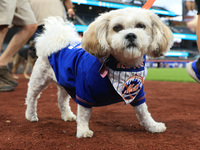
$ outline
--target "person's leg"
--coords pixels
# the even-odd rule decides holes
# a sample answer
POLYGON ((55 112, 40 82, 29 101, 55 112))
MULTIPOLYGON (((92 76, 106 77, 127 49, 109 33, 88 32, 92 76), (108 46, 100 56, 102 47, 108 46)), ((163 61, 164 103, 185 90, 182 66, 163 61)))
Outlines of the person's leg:
POLYGON ((187 11, 190 11, 191 9, 191 1, 186 1, 186 5, 187 11))
POLYGON ((0 25, 0 53, 1 55, 1 51, 4 40, 6 35, 8 31, 8 26, 6 25, 0 25))
POLYGON ((195 10, 195 1, 191 1, 191 10, 195 10))
MULTIPOLYGON (((197 28, 196 30, 197 40, 197 44, 199 52, 200 54, 200 14, 198 14, 197 28)), ((199 58, 196 63, 196 66, 199 77, 200 75, 200 58, 199 58)))
MULTIPOLYGON (((7 47, 0 57, 0 91, 6 91, 1 87, 5 88, 5 83, 6 85, 8 84, 12 86, 17 86, 17 82, 13 79, 11 75, 7 65, 11 60, 13 56, 19 49, 23 47, 23 46, 30 38, 35 31, 37 27, 36 23, 37 23, 36 19, 28 1, 29 0, 1 0, 0 7, 0 25, 9 25, 13 24, 14 26, 18 26, 22 29, 14 35, 9 43, 7 47)), ((2 27, 2 37, 6 37, 5 36, 6 29, 4 29, 4 31, 2 27)), ((2 46, 3 42, 3 38, 0 37, 1 41, 0 46, 2 46)))
POLYGON ((27 42, 35 31, 37 27, 36 23, 31 25, 28 25, 22 26, 21 30, 13 36, 11 40, 8 45, 8 46, 0 57, 0 80, 3 82, 12 86, 17 86, 17 82, 13 79, 7 66, 10 61, 15 53, 27 42))
POLYGON ((188 16, 195 16, 196 15, 195 8, 195 2, 193 1, 186 1, 187 15, 188 16))
POLYGON ((17 82, 13 79, 7 66, 10 61, 15 53, 27 42, 35 31, 37 27, 36 23, 31 25, 28 25, 22 26, 21 30, 13 36, 7 47, 3 53, 0 57, 0 80, 7 84, 14 86, 17 86, 17 82))
MULTIPOLYGON (((14 12, 16 4, 16 0, 11 1, 7 0, 1 0, 0 5, 0 55, 1 53, 1 52, 4 40, 7 33, 9 29, 8 26, 11 24, 13 16, 14 16, 14 12)), ((0 77, 0 92, 14 91, 12 90, 14 90, 13 86, 8 84, 2 80, 1 79, 0 77)), ((0 70, 0 76, 4 73, 4 69, 2 70, 0 70)))
POLYGON ((200 54, 200 14, 198 14, 198 18, 196 31, 197 39, 197 44, 199 52, 200 54))
MULTIPOLYGON (((200 83, 200 57, 196 62, 196 60, 187 64, 186 69, 186 70, 190 76, 198 82, 200 83)), ((198 14, 198 18, 197 29, 196 33, 197 37, 197 44, 199 52, 200 54, 200 14, 198 14)))
POLYGON ((0 57, 0 66, 4 66, 7 65, 15 53, 22 47, 23 47, 33 34, 35 31, 37 27, 36 23, 31 25, 26 25, 22 27, 20 31, 15 34, 12 38, 4 52, 0 57))
MULTIPOLYGON (((1 25, 0 28, 0 54, 1 52, 2 47, 4 40, 4 39, 8 31, 8 26, 6 25, 1 25)), ((0 80, 0 92, 2 92, 13 91, 14 90, 13 86, 10 85, 0 80)))
POLYGON ((200 68, 199 63, 200 65, 200 59, 197 60, 193 61, 194 62, 189 62, 186 67, 186 70, 189 75, 199 83, 200 83, 200 73, 197 68, 198 65, 200 68))

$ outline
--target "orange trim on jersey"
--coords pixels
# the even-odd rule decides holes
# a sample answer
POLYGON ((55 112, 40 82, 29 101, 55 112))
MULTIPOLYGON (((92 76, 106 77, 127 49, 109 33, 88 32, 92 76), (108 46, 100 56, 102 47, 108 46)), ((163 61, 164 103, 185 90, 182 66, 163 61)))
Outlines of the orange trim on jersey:
POLYGON ((134 100, 134 102, 142 100, 147 96, 145 95, 139 98, 134 100))
POLYGON ((94 104, 87 101, 83 99, 82 99, 76 95, 76 99, 81 102, 91 106, 94 105, 94 104))

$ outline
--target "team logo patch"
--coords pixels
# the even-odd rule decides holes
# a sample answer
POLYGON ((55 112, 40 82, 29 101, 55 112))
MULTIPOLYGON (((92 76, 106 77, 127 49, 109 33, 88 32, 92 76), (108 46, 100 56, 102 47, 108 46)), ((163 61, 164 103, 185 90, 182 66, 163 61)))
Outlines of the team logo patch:
POLYGON ((141 89, 143 85, 143 77, 138 75, 135 75, 129 78, 128 79, 123 85, 121 90, 121 94, 123 98, 124 99, 126 104, 131 103, 135 98, 141 89))

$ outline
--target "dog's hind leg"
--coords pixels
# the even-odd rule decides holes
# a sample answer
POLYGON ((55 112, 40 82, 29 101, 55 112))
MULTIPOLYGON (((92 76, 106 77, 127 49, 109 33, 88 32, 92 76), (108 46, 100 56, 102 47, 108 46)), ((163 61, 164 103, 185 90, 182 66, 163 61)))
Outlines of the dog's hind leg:
POLYGON ((70 97, 66 91, 61 86, 57 85, 58 89, 58 106, 60 110, 61 114, 61 118, 65 121, 72 121, 76 120, 76 116, 74 114, 71 110, 71 108, 69 104, 70 98, 70 97))
POLYGON ((41 58, 39 60, 39 57, 34 67, 28 84, 28 88, 26 102, 27 107, 26 110, 25 115, 27 119, 28 120, 32 122, 38 121, 39 120, 37 116, 37 99, 39 98, 40 94, 45 87, 47 87, 48 84, 53 81, 52 76, 53 76, 52 74, 53 72, 51 67, 50 66, 47 61, 46 61, 41 58))
POLYGON ((78 104, 77 115, 77 132, 76 136, 79 138, 85 137, 83 138, 92 137, 93 135, 93 130, 92 132, 89 128, 89 120, 91 115, 92 109, 93 108, 87 108, 82 106, 78 104))
POLYGON ((20 56, 18 55, 20 54, 16 54, 13 59, 13 67, 11 73, 12 71, 12 75, 14 79, 19 79, 19 78, 15 73, 17 69, 18 69, 21 64, 25 63, 26 62, 22 61, 20 56))
POLYGON ((23 74, 26 79, 27 79, 31 78, 28 76, 27 72, 29 68, 29 63, 27 61, 23 74))
POLYGON ((153 133, 157 133, 164 132, 166 129, 166 127, 164 123, 159 122, 155 122, 153 118, 152 119, 151 115, 148 111, 148 109, 146 103, 144 103, 138 106, 135 106, 134 108, 136 112, 137 117, 139 120, 141 125, 145 127, 146 130, 153 133))

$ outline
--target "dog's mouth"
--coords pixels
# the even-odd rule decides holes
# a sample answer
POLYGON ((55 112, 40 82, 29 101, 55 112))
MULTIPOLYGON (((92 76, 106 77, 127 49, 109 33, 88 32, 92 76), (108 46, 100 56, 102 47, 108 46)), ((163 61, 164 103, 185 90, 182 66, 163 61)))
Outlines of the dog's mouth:
POLYGON ((134 43, 129 43, 127 46, 127 48, 133 48, 138 46, 134 43))

